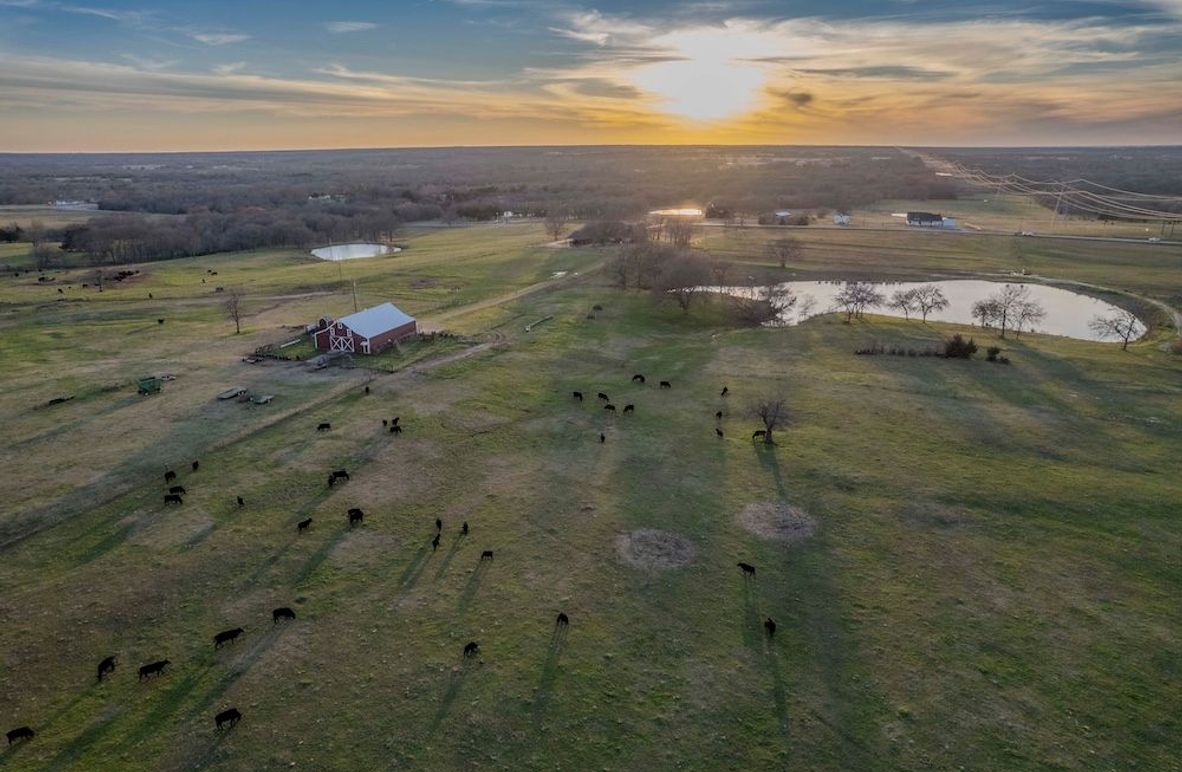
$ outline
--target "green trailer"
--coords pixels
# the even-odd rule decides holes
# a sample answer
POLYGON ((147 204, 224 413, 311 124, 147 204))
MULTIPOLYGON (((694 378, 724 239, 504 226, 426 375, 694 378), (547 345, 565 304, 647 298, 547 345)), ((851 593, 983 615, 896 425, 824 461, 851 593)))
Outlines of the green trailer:
POLYGON ((139 395, 146 395, 160 393, 163 381, 160 377, 153 376, 139 378, 137 381, 137 387, 139 395))

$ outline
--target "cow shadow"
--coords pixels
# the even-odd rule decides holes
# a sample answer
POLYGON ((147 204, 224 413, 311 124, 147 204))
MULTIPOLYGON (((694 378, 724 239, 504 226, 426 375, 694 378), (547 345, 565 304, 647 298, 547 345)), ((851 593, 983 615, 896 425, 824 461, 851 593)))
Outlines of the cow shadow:
POLYGON ((780 500, 787 500, 787 493, 784 483, 781 465, 777 455, 777 447, 760 442, 755 444, 755 453, 760 465, 770 476, 774 484, 780 500))
POLYGON ((470 672, 466 662, 458 668, 451 671, 448 677, 448 682, 441 697, 440 704, 431 722, 430 733, 434 733, 446 718, 459 695, 464 682, 470 672))
POLYGON ((774 709, 778 727, 783 738, 787 741, 790 731, 785 686, 781 660, 781 650, 776 644, 773 638, 767 638, 765 645, 765 659, 771 679, 771 689, 774 709))
POLYGON ((545 657, 542 664, 536 696, 533 707, 534 724, 538 726, 545 716, 554 690, 554 685, 559 672, 559 664, 566 641, 567 627, 556 625, 550 640, 545 657))
POLYGON ((426 540, 419 549, 410 563, 399 578, 399 588, 403 591, 413 588, 426 568, 428 558, 434 553, 431 547, 432 536, 426 540))
POLYGON ((457 608, 460 613, 465 612, 470 606, 478 591, 486 570, 484 560, 481 560, 473 571, 460 597, 457 608))
POLYGON ((440 580, 459 550, 466 538, 465 534, 459 533, 455 538, 446 554, 443 558, 440 565, 435 574, 435 581, 440 580))
POLYGON ((743 577, 742 595, 743 605, 742 617, 740 621, 740 631, 744 645, 752 649, 757 649, 761 643, 763 628, 760 618, 758 603, 756 580, 753 578, 743 577))

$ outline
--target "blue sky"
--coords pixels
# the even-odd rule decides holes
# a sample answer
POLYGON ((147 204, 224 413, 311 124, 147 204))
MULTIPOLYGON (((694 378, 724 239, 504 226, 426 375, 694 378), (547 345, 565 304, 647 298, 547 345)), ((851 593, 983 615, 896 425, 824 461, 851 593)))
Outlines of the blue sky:
POLYGON ((951 3, 910 0, 803 2, 744 0, 581 3, 549 0, 410 0, 406 2, 231 2, 0 0, 0 151, 229 149, 233 148, 602 143, 1108 144, 1182 144, 1182 0, 951 3))

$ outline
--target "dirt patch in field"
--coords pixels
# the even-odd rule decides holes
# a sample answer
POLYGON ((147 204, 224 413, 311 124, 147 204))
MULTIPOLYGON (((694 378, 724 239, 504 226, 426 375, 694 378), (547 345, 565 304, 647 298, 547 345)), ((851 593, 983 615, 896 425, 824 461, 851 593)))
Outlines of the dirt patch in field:
POLYGON ((782 502, 759 502, 746 505, 740 512, 737 519, 746 530, 760 538, 791 543, 795 543, 808 539, 815 533, 817 526, 816 520, 801 509, 782 502))
POLYGON ((616 541, 616 546, 621 559, 630 566, 643 570, 657 572, 670 570, 687 564, 692 561, 696 551, 694 545, 682 536, 671 532, 653 529, 642 529, 618 535, 616 541))

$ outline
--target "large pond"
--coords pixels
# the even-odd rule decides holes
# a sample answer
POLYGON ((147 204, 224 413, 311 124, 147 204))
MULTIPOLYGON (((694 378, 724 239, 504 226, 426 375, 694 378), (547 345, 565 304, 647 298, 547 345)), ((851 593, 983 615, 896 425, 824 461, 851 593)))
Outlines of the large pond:
MULTIPOLYGON (((1119 311, 1117 307, 1098 299, 1063 289, 1039 284, 1012 283, 1027 288, 1031 299, 1039 303, 1046 311, 1046 317, 1034 327, 1035 332, 1093 341, 1103 340, 1089 328, 1089 322, 1098 315, 1103 316, 1119 311)), ((980 280, 950 280, 929 282, 872 283, 888 302, 893 292, 925 286, 938 286, 950 304, 946 309, 929 313, 928 320, 972 325, 975 321, 972 315, 972 305, 1003 288, 1003 283, 980 280)), ((798 298, 794 307, 786 311, 781 322, 791 326, 814 316, 832 312, 837 308, 834 298, 845 284, 839 281, 798 281, 781 284, 798 298)), ((903 318, 903 313, 884 304, 866 312, 903 318)), ((722 287, 714 290, 740 296, 753 292, 751 287, 722 287)), ((1137 337, 1145 332, 1143 324, 1137 337)))
POLYGON ((320 259, 332 261, 339 261, 379 256, 397 253, 401 251, 399 247, 377 244, 356 243, 352 244, 338 245, 313 249, 311 253, 320 259))

